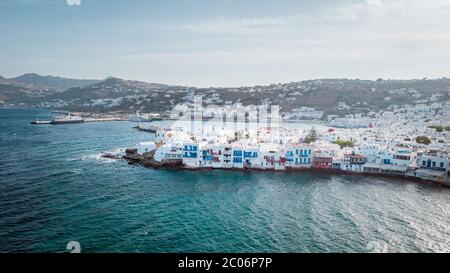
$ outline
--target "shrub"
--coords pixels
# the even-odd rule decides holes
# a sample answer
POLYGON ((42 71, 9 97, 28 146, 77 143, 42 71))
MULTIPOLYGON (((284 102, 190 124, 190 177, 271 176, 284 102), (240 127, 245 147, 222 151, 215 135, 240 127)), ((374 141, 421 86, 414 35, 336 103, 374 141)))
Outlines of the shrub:
POLYGON ((444 128, 443 126, 438 126, 434 125, 432 126, 428 126, 428 128, 430 128, 434 129, 438 132, 443 132, 444 128))
POLYGON ((339 140, 335 141, 332 143, 337 144, 339 145, 341 149, 345 147, 353 147, 354 145, 355 144, 351 141, 345 140, 339 140))
POLYGON ((431 141, 427 136, 417 136, 416 138, 416 142, 420 144, 423 144, 428 145, 432 142, 431 141))

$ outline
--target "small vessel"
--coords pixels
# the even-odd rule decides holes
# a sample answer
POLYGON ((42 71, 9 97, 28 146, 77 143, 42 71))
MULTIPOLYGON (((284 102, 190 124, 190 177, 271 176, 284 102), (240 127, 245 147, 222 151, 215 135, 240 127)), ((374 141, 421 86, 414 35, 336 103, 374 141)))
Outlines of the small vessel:
POLYGON ((132 127, 138 130, 139 131, 149 132, 152 133, 157 133, 155 132, 159 129, 158 128, 157 126, 152 126, 144 127, 143 125, 139 124, 138 126, 132 127))
POLYGON ((51 120, 50 123, 50 124, 54 125, 65 124, 71 124, 84 123, 85 120, 79 116, 76 116, 69 114, 66 116, 56 117, 51 120))
POLYGON ((132 115, 129 115, 128 120, 128 121, 135 122, 151 122, 152 120, 152 119, 146 116, 139 114, 138 110, 137 112, 136 110, 136 114, 132 115))
POLYGON ((37 121, 32 121, 31 124, 34 125, 38 125, 51 124, 51 121, 45 121, 35 120, 37 121))

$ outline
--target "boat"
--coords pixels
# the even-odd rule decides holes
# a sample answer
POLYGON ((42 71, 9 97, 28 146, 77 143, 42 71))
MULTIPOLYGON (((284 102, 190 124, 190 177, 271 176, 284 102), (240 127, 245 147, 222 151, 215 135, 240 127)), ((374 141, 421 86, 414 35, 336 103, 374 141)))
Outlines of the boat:
POLYGON ((130 115, 129 114, 128 121, 135 122, 151 122, 152 120, 152 119, 146 116, 139 114, 138 110, 137 112, 136 110, 136 114, 130 115))
POLYGON ((142 116, 136 115, 130 115, 128 119, 128 121, 135 122, 150 122, 153 120, 142 116))
POLYGON ((160 128, 156 126, 151 126, 145 127, 140 124, 138 126, 132 127, 138 130, 139 131, 149 132, 152 133, 156 133, 156 131, 160 128))
POLYGON ((45 121, 35 120, 37 121, 32 121, 31 124, 34 125, 38 125, 51 124, 51 121, 45 121))
POLYGON ((66 116, 56 117, 51 120, 50 123, 50 124, 54 125, 67 124, 71 124, 84 123, 85 121, 84 119, 79 116, 74 116, 69 114, 66 116))

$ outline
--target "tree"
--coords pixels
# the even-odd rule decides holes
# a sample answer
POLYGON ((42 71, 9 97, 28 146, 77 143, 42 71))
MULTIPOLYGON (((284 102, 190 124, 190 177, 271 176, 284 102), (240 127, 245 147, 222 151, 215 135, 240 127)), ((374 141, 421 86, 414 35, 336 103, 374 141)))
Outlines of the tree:
POLYGON ((435 129, 437 133, 438 132, 443 132, 444 128, 445 127, 441 126, 431 125, 433 126, 428 126, 428 128, 435 129))
POLYGON ((431 141, 427 136, 417 136, 416 138, 416 142, 420 144, 423 144, 428 145, 432 142, 431 141))
POLYGON ((352 141, 346 140, 338 140, 333 142, 335 143, 333 144, 337 144, 339 145, 341 149, 345 147, 353 147, 354 145, 352 141))
POLYGON ((317 133, 315 127, 312 127, 307 136, 305 137, 304 142, 309 144, 310 143, 315 142, 317 139, 317 133))

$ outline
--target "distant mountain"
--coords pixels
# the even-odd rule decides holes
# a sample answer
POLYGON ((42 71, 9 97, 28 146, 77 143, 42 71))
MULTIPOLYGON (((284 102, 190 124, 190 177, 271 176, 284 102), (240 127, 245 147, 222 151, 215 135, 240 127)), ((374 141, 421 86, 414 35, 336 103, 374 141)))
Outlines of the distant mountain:
POLYGON ((10 84, 10 81, 7 79, 1 76, 0 77, 0 84, 10 84))
POLYGON ((240 103, 244 105, 260 105, 264 104, 279 105, 281 112, 286 113, 302 107, 309 107, 324 112, 324 119, 328 115, 336 115, 343 116, 348 114, 377 112, 395 105, 409 105, 441 103, 450 101, 450 78, 434 79, 406 80, 384 80, 380 79, 376 81, 352 79, 322 79, 261 86, 230 88, 200 88, 159 84, 128 80, 111 77, 87 86, 73 87, 61 92, 43 90, 30 85, 0 79, 0 105, 10 105, 25 103, 31 106, 36 106, 76 111, 97 112, 109 112, 116 111, 130 113, 137 111, 146 112, 163 112, 171 110, 175 105, 182 103, 192 104, 194 95, 202 95, 204 105, 219 105, 240 103))
POLYGON ((54 94, 50 97, 57 98, 67 100, 72 100, 87 101, 95 99, 110 99, 127 96, 138 94, 145 94, 150 92, 156 88, 163 86, 163 85, 120 79, 118 78, 110 77, 103 81, 86 86, 70 88, 63 92, 59 94, 54 94))
POLYGON ((30 104, 40 101, 41 98, 67 89, 67 88, 87 85, 95 83, 100 81, 94 80, 81 80, 50 76, 42 76, 34 73, 30 73, 14 78, 7 79, 1 76, 0 77, 0 103, 4 105, 30 104))
POLYGON ((26 87, 9 83, 8 81, 4 79, 0 79, 0 105, 7 105, 12 104, 17 105, 25 103, 25 104, 29 104, 33 102, 33 96, 34 98, 33 90, 31 90, 26 87))
POLYGON ((60 105, 64 100, 64 108, 69 110, 99 112, 112 111, 133 112, 136 110, 155 112, 166 110, 176 103, 183 102, 182 97, 187 91, 194 88, 136 81, 111 77, 99 82, 88 86, 71 88, 61 93, 55 93, 44 98, 47 102, 60 105))
POLYGON ((79 87, 94 84, 100 81, 99 80, 85 79, 75 79, 59 77, 51 76, 44 76, 34 73, 29 73, 13 78, 9 78, 8 81, 20 84, 28 85, 34 88, 43 89, 47 89, 51 90, 60 91, 60 92, 73 87, 79 87))
POLYGON ((203 95, 204 105, 220 105, 238 103, 245 105, 257 105, 266 104, 279 105, 282 112, 288 112, 299 107, 311 107, 324 112, 324 117, 330 114, 343 115, 353 113, 367 113, 384 109, 391 105, 416 104, 429 104, 439 101, 448 101, 450 97, 450 79, 445 78, 432 80, 378 80, 326 79, 248 87, 230 88, 199 88, 156 84, 113 78, 109 78, 101 82, 87 86, 69 89, 61 93, 56 93, 46 98, 55 101, 65 101, 64 108, 74 110, 99 112, 116 111, 131 112, 138 110, 145 112, 166 112, 179 103, 191 103, 194 94, 203 95))

